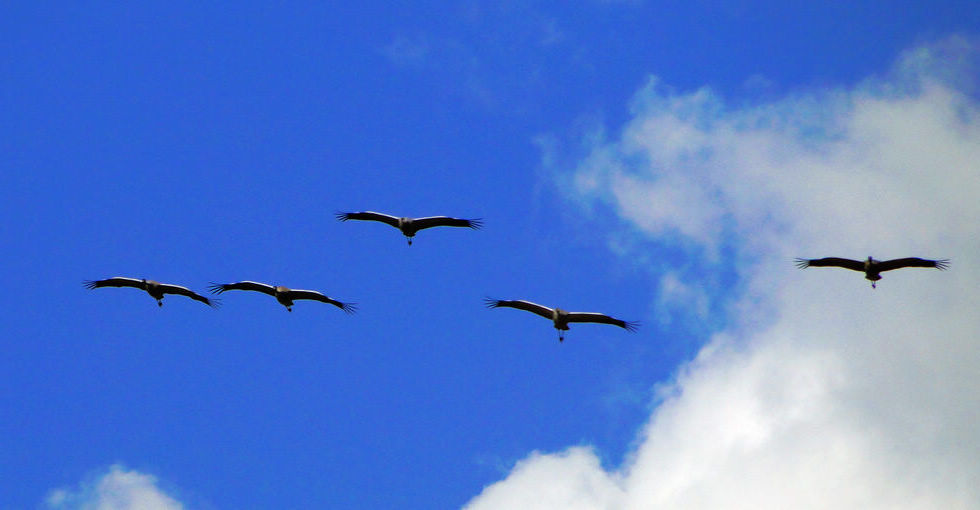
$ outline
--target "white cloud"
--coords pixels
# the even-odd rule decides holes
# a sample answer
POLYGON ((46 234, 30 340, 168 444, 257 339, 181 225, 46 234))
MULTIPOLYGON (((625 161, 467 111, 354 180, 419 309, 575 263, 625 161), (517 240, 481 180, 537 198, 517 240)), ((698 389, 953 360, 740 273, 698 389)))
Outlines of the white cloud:
POLYGON ((535 453, 515 466, 508 480, 501 484, 487 488, 481 498, 480 504, 488 508, 502 508, 530 510, 556 508, 571 510, 603 508, 615 508, 609 502, 621 499, 622 492, 618 485, 600 466, 597 458, 592 451, 585 448, 577 447, 558 454, 546 455, 535 453))
POLYGON ((132 470, 128 470, 118 465, 112 465, 108 472, 91 481, 81 483, 76 489, 57 489, 50 492, 46 499, 47 507, 55 509, 90 510, 180 510, 184 508, 182 504, 166 494, 157 487, 157 481, 155 477, 132 470))
POLYGON ((687 284, 680 278, 676 272, 666 272, 659 280, 660 296, 656 308, 659 320, 663 323, 670 323, 673 316, 680 315, 685 318, 703 322, 708 321, 710 312, 710 297, 704 289, 687 284))
POLYGON ((534 453, 469 503, 468 508, 619 508, 680 509, 840 508, 885 509, 980 508, 980 312, 980 118, 980 105, 972 95, 978 50, 970 41, 955 38, 903 54, 892 72, 847 89, 806 92, 751 107, 733 108, 708 89, 676 94, 653 80, 634 101, 633 116, 617 140, 600 142, 573 175, 575 199, 608 203, 651 242, 683 247, 691 254, 690 274, 662 278, 662 295, 704 310, 704 296, 733 310, 732 320, 671 383, 660 388, 659 404, 640 434, 637 448, 618 469, 606 471, 591 450, 579 446, 554 454, 534 453), (913 256, 953 258, 952 270, 910 269, 887 273, 874 291, 860 273, 830 268, 794 269, 792 257, 865 257, 882 258, 913 256), (696 274, 734 267, 739 277, 738 294, 729 297, 696 274), (731 259, 719 255, 726 244, 735 251, 731 259))

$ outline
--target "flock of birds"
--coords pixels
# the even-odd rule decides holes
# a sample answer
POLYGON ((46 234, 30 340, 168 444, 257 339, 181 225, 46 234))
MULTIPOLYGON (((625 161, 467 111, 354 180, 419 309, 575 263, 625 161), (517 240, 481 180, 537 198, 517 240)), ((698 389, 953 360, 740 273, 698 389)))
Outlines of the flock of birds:
MULTIPOLYGON (((614 325, 631 332, 635 332, 639 325, 637 321, 625 321, 601 313, 583 312, 570 312, 557 308, 551 308, 524 300, 502 300, 486 298, 486 305, 490 308, 507 307, 527 311, 551 320, 558 333, 559 342, 564 341, 564 332, 569 329, 568 323, 597 323, 614 325)), ((832 257, 817 259, 796 259, 796 265, 802 269, 809 267, 840 267, 865 273, 865 278, 871 281, 874 289, 881 272, 907 267, 923 267, 944 270, 950 265, 948 259, 934 260, 915 258, 905 258, 882 261, 875 260, 870 256, 863 261, 832 257)), ((398 217, 375 212, 336 213, 339 221, 358 220, 382 222, 399 229, 407 239, 409 246, 419 230, 440 226, 459 227, 478 229, 483 225, 480 219, 464 219, 441 216, 417 218, 398 217)), ((219 294, 232 290, 256 291, 272 296, 291 313, 294 300, 311 300, 332 304, 347 313, 354 313, 358 305, 333 299, 317 291, 297 289, 251 281, 241 281, 227 284, 211 284, 209 288, 213 294, 219 294)), ((182 295, 216 308, 219 304, 218 300, 203 296, 183 286, 162 283, 151 280, 125 277, 114 277, 101 280, 85 281, 84 285, 90 289, 109 287, 129 287, 144 290, 162 307, 165 294, 182 295)))

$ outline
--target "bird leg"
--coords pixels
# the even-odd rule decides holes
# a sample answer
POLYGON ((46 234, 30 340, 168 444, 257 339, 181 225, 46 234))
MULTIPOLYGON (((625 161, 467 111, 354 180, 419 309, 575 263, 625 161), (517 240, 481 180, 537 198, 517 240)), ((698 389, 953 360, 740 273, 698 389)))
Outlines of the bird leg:
POLYGON ((407 241, 409 246, 413 245, 412 244, 412 237, 407 237, 407 241))
POLYGON ((158 306, 161 307, 162 307, 162 300, 157 300, 158 306))

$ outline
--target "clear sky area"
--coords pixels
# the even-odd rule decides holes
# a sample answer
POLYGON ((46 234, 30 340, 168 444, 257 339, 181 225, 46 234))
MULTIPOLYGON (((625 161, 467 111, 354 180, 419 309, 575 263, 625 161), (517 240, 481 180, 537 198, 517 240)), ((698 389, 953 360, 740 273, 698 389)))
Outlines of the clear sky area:
POLYGON ((980 509, 980 88, 980 5, 975 2, 656 2, 651 0, 367 2, 18 3, 0 8, 0 282, 0 509, 675 509, 980 509), (839 268, 795 268, 794 257, 951 259, 949 270, 913 268, 885 272, 874 290, 862 273, 839 268), (635 333, 607 324, 572 324, 561 343, 551 321, 522 310, 485 307, 487 298, 523 300, 642 323, 635 333), (290 312, 271 296, 242 290, 212 296, 207 286, 246 280, 316 291, 359 307, 353 315, 320 301, 297 301, 290 312), (482 219, 480 230, 443 227, 420 231, 410 246, 399 230, 375 221, 337 221, 336 212, 482 219), (119 276, 177 284, 221 301, 215 309, 177 294, 157 302, 139 288, 85 288, 82 282, 119 276))

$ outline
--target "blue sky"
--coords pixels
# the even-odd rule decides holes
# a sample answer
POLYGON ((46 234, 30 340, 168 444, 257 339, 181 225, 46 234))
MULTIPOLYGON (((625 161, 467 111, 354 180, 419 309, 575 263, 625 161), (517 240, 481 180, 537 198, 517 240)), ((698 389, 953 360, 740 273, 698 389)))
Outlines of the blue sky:
POLYGON ((423 6, 368 2, 350 7, 295 2, 287 6, 173 2, 119 8, 111 4, 8 6, 0 20, 0 163, 6 292, 0 295, 6 333, 0 365, 0 508, 48 508, 66 490, 68 507, 82 507, 100 479, 127 472, 187 508, 452 508, 465 504, 531 454, 588 445, 604 469, 616 469, 634 452, 659 401, 655 389, 674 383, 713 334, 739 327, 755 281, 736 264, 757 249, 743 232, 767 228, 750 220, 726 232, 718 259, 680 224, 664 230, 644 219, 616 190, 592 192, 579 181, 603 149, 615 154, 644 114, 642 88, 656 75, 664 101, 709 89, 725 112, 813 94, 857 90, 868 80, 890 75, 905 52, 980 29, 980 10, 971 2, 829 2, 807 8, 709 1, 678 4, 638 2, 435 2, 423 6), (316 290, 360 306, 353 317, 320 303, 299 302, 290 314, 268 296, 228 292, 218 310, 172 295, 161 308, 136 289, 84 289, 80 282, 119 275, 183 284, 204 293, 207 283, 254 280, 316 290), (560 345, 549 322, 521 311, 484 309, 483 296, 533 301, 644 322, 637 335, 598 325, 575 325, 560 345), (416 216, 443 214, 485 220, 483 230, 436 229, 421 232, 410 248, 398 232, 384 225, 336 221, 333 212, 361 210, 416 216), (711 275, 693 267, 708 259, 711 275))

